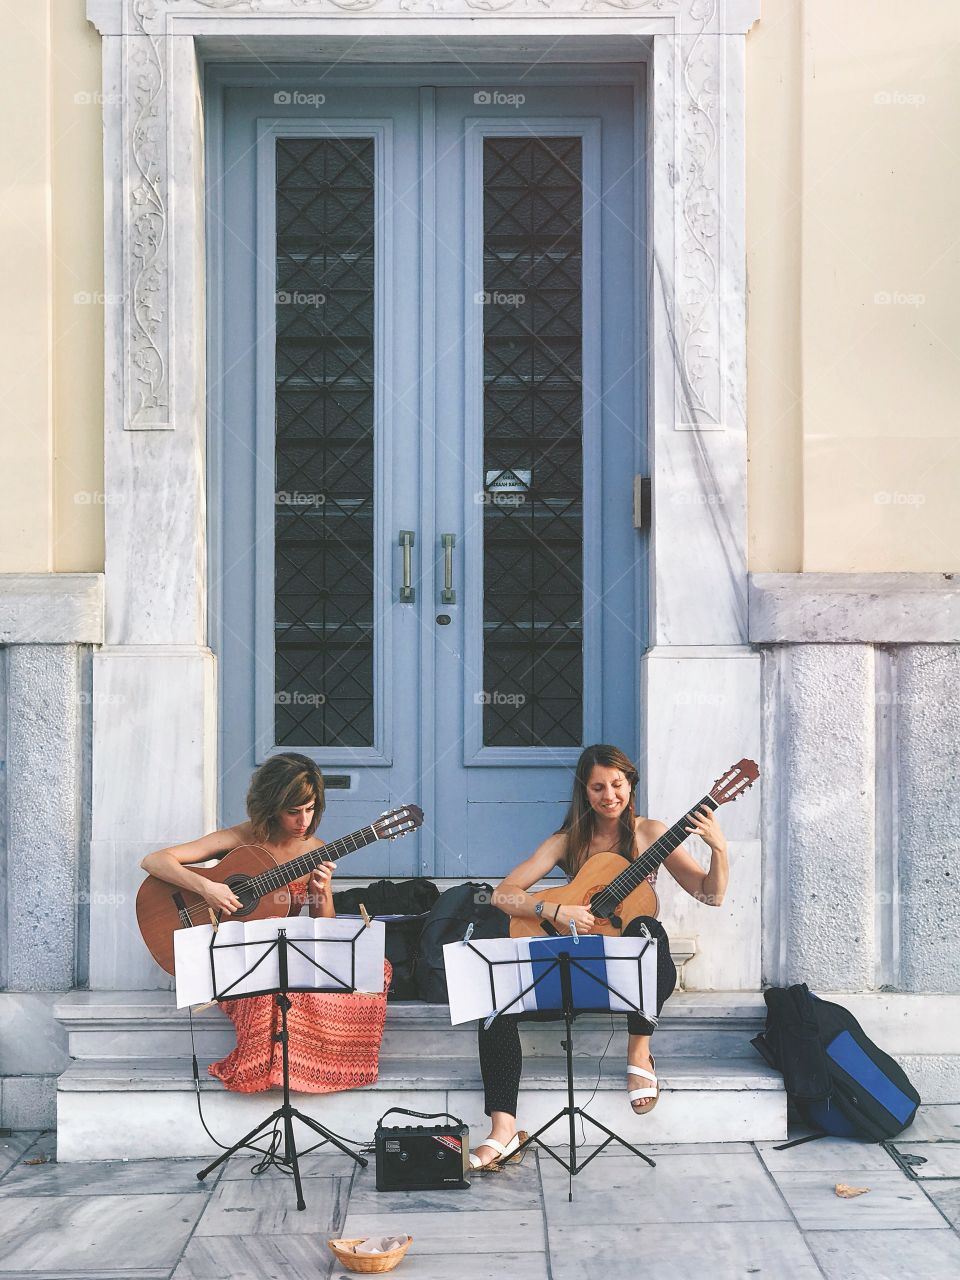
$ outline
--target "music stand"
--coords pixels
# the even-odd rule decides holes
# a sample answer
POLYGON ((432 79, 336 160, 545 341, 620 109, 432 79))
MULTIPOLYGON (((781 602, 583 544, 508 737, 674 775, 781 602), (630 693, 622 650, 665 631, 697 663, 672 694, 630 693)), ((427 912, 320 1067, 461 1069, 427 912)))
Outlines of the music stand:
MULTIPOLYGON (((357 990, 358 964, 357 943, 371 927, 379 936, 379 968, 382 986, 383 958, 383 926, 358 921, 354 930, 341 937, 324 936, 323 926, 336 922, 319 919, 311 920, 314 938, 324 946, 349 947, 349 963, 344 955, 338 967, 349 972, 349 983, 334 973, 303 948, 308 938, 294 940, 287 936, 293 920, 252 922, 248 927, 237 921, 220 926, 219 933, 233 940, 239 927, 242 936, 237 941, 218 939, 218 930, 205 926, 177 932, 174 940, 179 944, 183 935, 209 931, 211 935, 207 947, 211 998, 217 1000, 241 999, 253 995, 273 994, 280 1012, 281 1030, 273 1038, 281 1044, 283 1103, 196 1175, 201 1180, 244 1147, 267 1157, 260 1168, 274 1164, 293 1175, 298 1210, 306 1209, 298 1159, 329 1143, 365 1168, 369 1161, 348 1148, 335 1134, 291 1104, 290 1093, 287 1012, 291 1006, 290 991, 349 993, 357 990), (278 1156, 273 1145, 268 1151, 253 1145, 253 1139, 268 1127, 282 1125, 284 1137, 283 1156, 278 1156), (298 1154, 293 1127, 294 1117, 320 1136, 321 1140, 298 1154), (226 954, 239 947, 258 951, 249 967, 236 976, 237 961, 226 954), (290 983, 290 952, 307 962, 307 973, 300 964, 300 982, 290 983), (265 924, 274 937, 249 938, 245 932, 263 933, 265 924), (310 966, 318 972, 315 980, 304 982, 310 966), (276 974, 271 971, 273 952, 277 962, 276 974), (319 974, 325 975, 325 985, 320 985, 319 974), (258 969, 262 976, 253 977, 258 969)), ((197 938, 190 938, 179 949, 196 951, 197 938)), ((367 971, 372 957, 365 956, 367 971)))
POLYGON ((655 961, 657 943, 650 937, 608 939, 596 934, 581 938, 574 934, 569 937, 516 939, 517 955, 503 955, 502 941, 473 943, 467 936, 462 943, 447 944, 444 954, 464 946, 487 964, 490 991, 496 1005, 485 1021, 486 1026, 519 1003, 522 1011, 530 1011, 529 997, 540 988, 540 995, 534 995, 537 1010, 560 1008, 566 1028, 562 1046, 565 1051, 568 1104, 517 1147, 518 1153, 534 1143, 554 1158, 570 1174, 568 1201, 572 1201, 572 1179, 614 1141, 654 1168, 655 1161, 575 1103, 573 1073, 573 1020, 577 1012, 631 1010, 655 1022, 643 1008, 597 972, 609 962, 636 958, 638 990, 642 1000, 644 987, 642 960, 651 947, 655 961), (497 1006, 498 983, 496 968, 521 965, 532 968, 532 979, 505 1003, 497 1006), (583 1162, 578 1162, 575 1123, 577 1117, 605 1133, 605 1140, 583 1162), (564 1118, 568 1121, 569 1160, 564 1160, 540 1136, 564 1118), (584 980, 578 983, 581 992, 592 985, 608 993, 606 1001, 594 1005, 574 1004, 573 973, 581 974, 584 980), (615 943, 617 954, 608 957, 606 943, 615 943), (527 946, 529 960, 521 952, 527 946), (576 953, 579 947, 584 948, 579 958, 576 953), (559 993, 555 977, 559 976, 559 993))

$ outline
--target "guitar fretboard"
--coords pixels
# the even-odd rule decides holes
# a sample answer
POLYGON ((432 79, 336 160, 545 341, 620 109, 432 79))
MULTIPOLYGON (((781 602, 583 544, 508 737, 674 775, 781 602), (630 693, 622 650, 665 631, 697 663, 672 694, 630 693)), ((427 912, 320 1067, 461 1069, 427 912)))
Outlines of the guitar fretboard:
POLYGON ((377 840, 378 836, 374 827, 370 826, 352 833, 251 878, 244 887, 244 892, 255 892, 258 896, 277 889, 307 875, 322 863, 332 862, 377 840))
POLYGON ((690 834, 685 828, 695 812, 705 806, 714 811, 720 806, 708 793, 686 813, 596 896, 593 906, 602 912, 612 914, 618 905, 654 871, 662 864, 665 860, 690 834))

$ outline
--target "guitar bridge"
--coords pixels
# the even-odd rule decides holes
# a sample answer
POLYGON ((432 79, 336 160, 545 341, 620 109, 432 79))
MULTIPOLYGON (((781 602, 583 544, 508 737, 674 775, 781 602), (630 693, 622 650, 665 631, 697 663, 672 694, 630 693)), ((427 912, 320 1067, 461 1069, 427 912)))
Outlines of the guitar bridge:
POLYGON ((615 914, 608 918, 610 924, 618 930, 622 931, 623 925, 622 918, 615 914))
POLYGON ((179 891, 172 894, 172 900, 176 908, 183 928, 189 928, 193 923, 191 919, 182 895, 179 891))

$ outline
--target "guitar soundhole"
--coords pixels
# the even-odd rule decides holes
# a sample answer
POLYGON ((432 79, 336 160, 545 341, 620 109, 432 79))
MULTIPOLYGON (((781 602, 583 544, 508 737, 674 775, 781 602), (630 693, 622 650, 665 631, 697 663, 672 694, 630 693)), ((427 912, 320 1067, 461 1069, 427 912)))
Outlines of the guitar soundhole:
POLYGON ((259 896, 254 896, 251 901, 249 893, 245 891, 251 877, 243 875, 228 876, 225 882, 233 891, 243 904, 241 908, 232 914, 229 918, 235 920, 250 914, 257 906, 260 900, 259 896))

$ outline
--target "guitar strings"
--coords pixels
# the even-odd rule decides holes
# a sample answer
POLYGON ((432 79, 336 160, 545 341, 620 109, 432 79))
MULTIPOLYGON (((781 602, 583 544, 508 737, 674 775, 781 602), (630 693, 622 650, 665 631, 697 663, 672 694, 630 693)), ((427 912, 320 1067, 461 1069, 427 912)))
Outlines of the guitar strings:
MULTIPOLYGON (((258 898, 271 889, 278 889, 299 878, 304 873, 323 863, 335 862, 346 853, 353 852, 377 839, 375 826, 371 825, 311 852, 301 855, 287 863, 250 878, 241 888, 245 891, 254 889, 258 898), (372 833, 372 840, 363 837, 368 830, 372 833), (352 841, 358 842, 347 846, 352 841)), ((204 901, 186 909, 186 914, 191 921, 205 916, 210 909, 204 901)))
POLYGON ((715 810, 718 806, 708 794, 692 808, 600 892, 594 898, 595 905, 603 912, 613 912, 618 904, 648 875, 660 865, 665 859, 686 837, 684 824, 689 821, 693 813, 705 804, 715 810))

